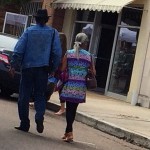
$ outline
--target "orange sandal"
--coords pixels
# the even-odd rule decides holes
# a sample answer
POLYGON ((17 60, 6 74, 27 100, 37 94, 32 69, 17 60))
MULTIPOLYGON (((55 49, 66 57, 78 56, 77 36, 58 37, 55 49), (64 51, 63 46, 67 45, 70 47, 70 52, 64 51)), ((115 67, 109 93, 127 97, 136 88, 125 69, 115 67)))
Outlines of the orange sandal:
POLYGON ((73 142, 73 133, 71 132, 67 133, 65 133, 64 137, 64 141, 66 142, 70 142, 68 143, 73 142))
POLYGON ((66 132, 62 138, 64 141, 66 139, 68 134, 66 132))

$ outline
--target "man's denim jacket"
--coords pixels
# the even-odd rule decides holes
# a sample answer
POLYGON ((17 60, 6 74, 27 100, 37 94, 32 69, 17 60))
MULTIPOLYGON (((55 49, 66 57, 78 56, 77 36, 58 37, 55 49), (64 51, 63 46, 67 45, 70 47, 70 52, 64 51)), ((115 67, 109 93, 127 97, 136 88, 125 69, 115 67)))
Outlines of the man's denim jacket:
POLYGON ((23 69, 27 68, 38 67, 49 66, 49 58, 52 59, 53 64, 51 69, 52 69, 51 72, 53 72, 56 70, 60 63, 62 50, 61 49, 61 45, 58 31, 57 30, 52 28, 52 27, 36 25, 26 29, 26 30, 20 38, 15 47, 11 63, 12 67, 16 68, 17 66, 21 65, 22 70, 23 69))

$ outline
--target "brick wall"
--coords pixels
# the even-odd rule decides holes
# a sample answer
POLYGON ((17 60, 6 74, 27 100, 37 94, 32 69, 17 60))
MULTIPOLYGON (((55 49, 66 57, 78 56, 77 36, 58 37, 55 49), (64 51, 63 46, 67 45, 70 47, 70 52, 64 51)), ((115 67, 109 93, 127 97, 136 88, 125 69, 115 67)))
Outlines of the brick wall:
POLYGON ((1 32, 3 27, 4 19, 5 14, 3 9, 0 9, 0 32, 1 32))
POLYGON ((60 33, 62 31, 64 19, 65 14, 65 10, 63 9, 55 9, 54 12, 53 21, 52 26, 58 30, 60 33))
POLYGON ((50 17, 48 22, 47 25, 49 25, 55 28, 60 32, 62 31, 64 18, 65 12, 65 10, 63 9, 53 9, 51 6, 51 2, 52 4, 53 0, 44 0, 43 3, 43 9, 47 9, 48 13, 48 15, 52 16, 50 17))

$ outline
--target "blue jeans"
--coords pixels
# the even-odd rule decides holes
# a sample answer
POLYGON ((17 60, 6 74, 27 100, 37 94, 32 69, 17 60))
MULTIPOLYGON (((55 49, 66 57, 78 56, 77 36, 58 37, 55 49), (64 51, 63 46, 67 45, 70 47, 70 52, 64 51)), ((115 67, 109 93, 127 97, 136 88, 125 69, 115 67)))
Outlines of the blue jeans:
POLYGON ((33 68, 23 69, 21 75, 20 85, 19 94, 18 107, 19 117, 21 121, 20 127, 21 126, 25 128, 29 128, 30 127, 29 112, 29 102, 31 98, 32 94, 34 97, 34 101, 36 113, 35 116, 35 120, 38 120, 43 121, 46 107, 46 101, 45 94, 47 86, 48 74, 47 69, 46 71, 45 67, 36 67, 38 68, 33 68))

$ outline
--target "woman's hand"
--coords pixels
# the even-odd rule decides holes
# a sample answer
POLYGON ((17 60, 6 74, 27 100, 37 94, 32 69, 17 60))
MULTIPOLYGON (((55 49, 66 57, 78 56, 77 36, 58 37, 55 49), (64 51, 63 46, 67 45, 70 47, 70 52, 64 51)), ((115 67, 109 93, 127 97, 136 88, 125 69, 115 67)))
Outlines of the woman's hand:
POLYGON ((9 70, 9 75, 13 78, 14 78, 15 72, 15 68, 11 67, 9 70))
POLYGON ((52 77, 54 77, 55 73, 56 72, 52 72, 47 76, 52 77))

